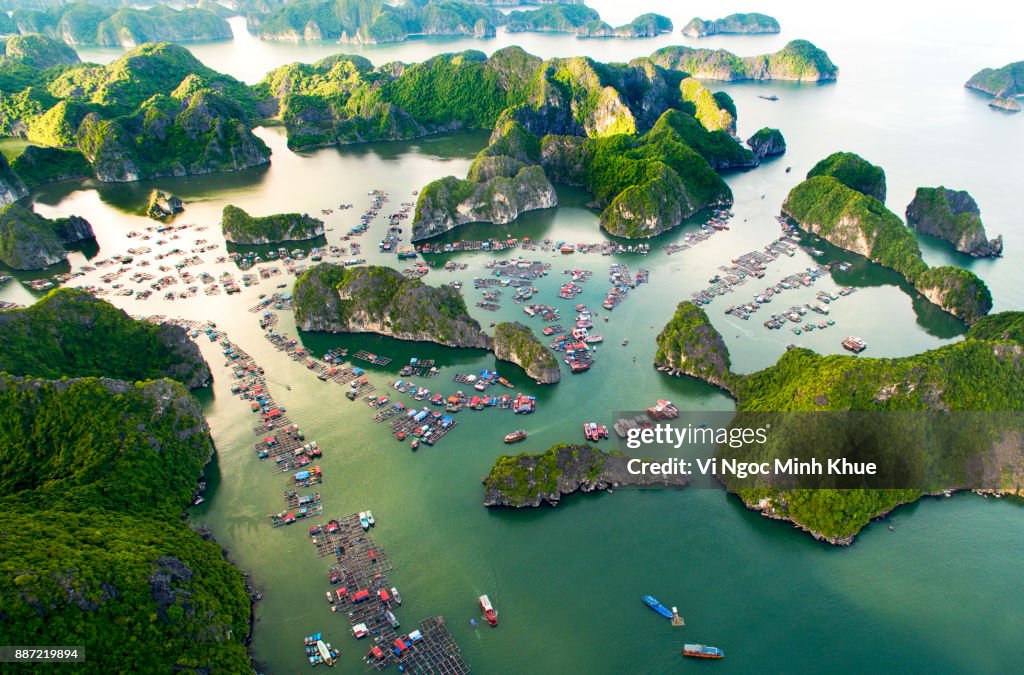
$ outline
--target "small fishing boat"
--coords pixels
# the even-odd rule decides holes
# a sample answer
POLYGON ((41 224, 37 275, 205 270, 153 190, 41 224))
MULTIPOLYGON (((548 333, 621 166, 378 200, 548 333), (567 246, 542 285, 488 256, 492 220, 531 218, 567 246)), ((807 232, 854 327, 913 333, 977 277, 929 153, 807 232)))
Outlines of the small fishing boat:
POLYGON ((498 620, 497 613, 494 609, 487 595, 481 595, 479 598, 480 605, 484 613, 484 617, 488 624, 495 628, 498 624, 498 620))
POLYGON ((402 599, 396 587, 391 587, 391 594, 396 604, 401 605, 402 603, 402 599))
POLYGON ((399 622, 397 618, 390 610, 385 613, 385 618, 391 626, 395 628, 399 627, 399 622))
POLYGON ((517 430, 513 432, 508 434, 504 438, 504 442, 507 444, 518 442, 524 440, 527 436, 526 430, 517 430))
POLYGON ((371 527, 376 525, 375 524, 375 520, 373 515, 371 511, 367 510, 366 515, 367 521, 371 527))
POLYGON ((685 644, 682 651, 683 656, 686 657, 712 659, 721 659, 725 656, 723 651, 716 647, 698 644, 685 644))
POLYGON ((370 526, 369 521, 365 512, 360 512, 358 515, 360 525, 364 530, 368 530, 370 526))
POLYGON ((412 451, 416 451, 418 449, 419 445, 419 439, 413 439, 410 444, 410 448, 412 451))

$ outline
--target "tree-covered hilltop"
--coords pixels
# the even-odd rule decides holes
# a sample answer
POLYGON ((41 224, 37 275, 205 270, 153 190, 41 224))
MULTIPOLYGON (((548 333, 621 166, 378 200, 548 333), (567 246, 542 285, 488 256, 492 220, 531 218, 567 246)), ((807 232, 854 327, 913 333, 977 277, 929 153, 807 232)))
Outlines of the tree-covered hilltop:
POLYGON ((487 349, 491 347, 491 338, 482 332, 478 322, 470 317, 464 299, 458 290, 450 286, 432 287, 417 279, 408 279, 392 268, 372 266, 347 269, 335 264, 323 263, 307 270, 296 281, 293 299, 296 323, 301 330, 358 333, 374 333, 405 340, 432 342, 453 347, 473 347, 487 349))
POLYGON ((521 32, 545 32, 576 33, 586 24, 602 20, 597 10, 581 5, 567 5, 553 4, 532 10, 510 12, 507 17, 507 29, 510 33, 521 32))
POLYGON ((756 132, 754 135, 747 139, 746 143, 751 149, 756 157, 761 159, 786 153, 786 142, 780 130, 768 127, 764 127, 756 132))
POLYGON ((803 229, 819 236, 841 248, 864 256, 899 273, 930 301, 969 325, 992 310, 992 297, 985 283, 972 272, 951 266, 929 268, 924 260, 914 233, 878 199, 850 188, 832 175, 817 175, 806 180, 792 189, 783 204, 782 211, 803 229))
POLYGON ((907 224, 917 231, 941 238, 953 244, 956 250, 976 257, 997 256, 1002 254, 1003 244, 1001 235, 989 240, 982 222, 978 205, 968 192, 949 189, 941 186, 936 188, 918 188, 912 201, 906 209, 907 224))
MULTIPOLYGON (((945 414, 969 411, 1000 413, 1024 408, 1024 389, 1020 385, 1020 370, 1024 357, 1024 312, 1003 313, 982 318, 963 341, 909 357, 880 359, 840 355, 823 356, 806 349, 789 349, 774 366, 748 375, 728 371, 729 355, 723 340, 701 309, 685 301, 659 337, 658 359, 684 373, 726 388, 736 400, 739 413, 733 426, 762 425, 769 415, 774 422, 769 445, 738 448, 720 447, 717 455, 747 461, 769 461, 796 453, 806 460, 812 455, 844 456, 844 430, 819 428, 816 418, 829 425, 842 418, 771 415, 782 412, 838 411, 933 412, 945 414)), ((769 485, 753 486, 726 473, 721 479, 751 507, 773 517, 785 519, 832 543, 847 544, 870 520, 923 495, 925 485, 907 485, 899 489, 782 489, 769 485)), ((1019 454, 993 452, 1003 435, 1024 432, 1013 427, 993 428, 986 416, 952 418, 963 422, 967 435, 956 442, 924 444, 883 443, 883 451, 895 452, 891 462, 902 466, 912 461, 934 480, 950 482, 928 486, 931 491, 963 486, 964 472, 983 460, 985 475, 1009 491, 1020 491, 1024 480, 1019 454)), ((924 428, 899 430, 900 438, 918 440, 928 437, 924 428)), ((1019 426, 1021 421, 1012 415, 998 417, 1002 422, 1019 426)), ((945 434, 957 435, 945 417, 945 434)), ((891 417, 897 422, 911 417, 891 417)))
POLYGON ((740 57, 728 51, 680 46, 665 47, 652 54, 651 58, 654 63, 665 68, 686 72, 699 79, 733 81, 754 80, 831 81, 838 77, 838 69, 829 58, 827 53, 806 40, 795 40, 788 43, 778 52, 758 56, 740 57))
POLYGON ((44 146, 29 145, 12 161, 11 166, 14 172, 27 187, 32 188, 49 183, 86 178, 93 175, 92 167, 81 152, 76 149, 69 149, 44 146))
POLYGON ((0 208, 0 262, 18 270, 32 270, 41 269, 67 259, 67 252, 64 245, 95 238, 91 226, 87 221, 77 216, 48 220, 16 202, 0 208))
POLYGON ((249 28, 263 39, 306 40, 334 39, 344 43, 386 43, 403 41, 416 34, 443 36, 465 36, 490 37, 495 34, 496 27, 505 24, 505 16, 495 9, 459 0, 412 0, 401 4, 375 0, 296 0, 282 4, 263 16, 249 16, 249 28))
POLYGON ((249 630, 250 607, 242 575, 227 562, 219 548, 188 529, 179 516, 214 448, 198 403, 179 384, 165 380, 138 384, 109 379, 34 380, 0 375, 0 534, 5 546, 0 562, 0 640, 14 644, 59 644, 69 640, 85 647, 91 667, 103 672, 244 672, 249 667, 244 641, 249 630))
POLYGON ((230 27, 226 20, 216 12, 203 8, 173 9, 163 4, 146 9, 128 7, 102 6, 88 2, 77 2, 68 4, 58 4, 42 10, 16 9, 12 14, 12 20, 20 33, 38 33, 60 40, 70 45, 91 45, 135 47, 147 42, 182 42, 204 40, 230 39, 232 35, 230 27))
MULTIPOLYGON (((582 187, 594 195, 596 204, 601 208, 600 225, 610 233, 627 238, 648 238, 671 228, 705 208, 732 203, 732 191, 715 170, 756 166, 756 157, 722 129, 708 131, 695 117, 669 107, 645 134, 627 133, 644 120, 633 116, 630 103, 612 98, 606 88, 602 94, 606 100, 604 117, 565 120, 564 110, 580 115, 578 106, 569 101, 540 111, 524 106, 511 110, 499 121, 488 147, 477 156, 466 180, 458 181, 450 177, 431 183, 421 190, 413 225, 414 240, 437 235, 462 222, 467 213, 481 214, 471 197, 483 189, 490 190, 500 179, 523 175, 524 168, 539 164, 547 178, 532 176, 539 194, 548 194, 548 181, 582 187), (608 110, 616 110, 617 118, 609 117, 608 110), (540 138, 527 129, 540 131, 540 138)), ((679 99, 673 104, 694 110, 693 104, 679 99)), ((498 204, 513 203, 503 195, 498 204)), ((522 211, 502 215, 515 217, 522 211)))
POLYGON ((168 374, 188 382, 200 366, 209 375, 197 349, 179 328, 160 327, 132 320, 110 305, 83 292, 59 290, 27 309, 0 313, 0 435, 0 617, 0 641, 6 644, 74 644, 85 646, 91 668, 99 672, 244 672, 250 668, 245 645, 252 615, 242 574, 226 561, 220 548, 191 531, 180 517, 214 448, 200 405, 178 381, 149 379, 168 374))
MULTIPOLYGON (((628 64, 604 64, 585 57, 542 60, 515 46, 497 50, 489 57, 477 51, 438 55, 418 64, 391 63, 378 67, 360 56, 336 55, 313 64, 293 64, 273 70, 255 88, 255 94, 275 106, 274 115, 287 127, 289 146, 295 149, 369 141, 407 139, 460 128, 493 129, 507 109, 536 136, 547 133, 595 135, 649 129, 668 107, 681 107, 679 83, 690 75, 699 79, 709 77, 704 60, 722 58, 712 53, 673 58, 663 49, 650 58, 635 59, 628 64), (525 123, 524 117, 537 118, 540 127, 525 123)), ((774 62, 793 58, 806 49, 791 45, 774 56, 751 58, 774 62)), ((720 93, 714 96, 717 108, 729 111, 732 101, 720 93)))
POLYGON ((46 69, 63 65, 71 65, 79 63, 80 59, 74 49, 59 41, 40 34, 26 34, 24 35, 12 35, 0 40, 0 68, 6 70, 13 65, 12 71, 17 71, 17 65, 35 69, 46 69))
POLYGON ((517 322, 501 322, 494 328, 493 348, 495 355, 499 360, 512 362, 524 369, 528 376, 539 383, 550 384, 560 382, 560 369, 558 361, 539 339, 529 327, 517 322))
POLYGON ((778 21, 770 16, 758 13, 735 13, 719 19, 711 20, 704 20, 698 17, 693 19, 684 26, 682 33, 690 37, 703 37, 722 34, 755 34, 778 33, 782 30, 778 21))
POLYGON ((872 164, 855 153, 847 152, 835 152, 817 163, 808 173, 806 177, 811 178, 818 176, 831 176, 835 178, 841 183, 854 190, 875 198, 884 203, 886 199, 887 190, 885 173, 882 167, 872 164))
POLYGON ((704 310, 692 302, 680 302, 673 316, 656 338, 657 350, 654 361, 656 366, 676 375, 684 374, 701 379, 727 390, 731 391, 733 378, 728 350, 721 336, 713 327, 704 310))
POLYGON ((994 97, 1011 99, 1024 94, 1024 61, 1018 61, 996 69, 986 68, 976 73, 965 83, 965 87, 986 93, 994 97))
POLYGON ((26 377, 49 379, 110 376, 131 381, 165 378, 174 379, 191 388, 206 386, 210 382, 211 374, 197 347, 190 341, 182 328, 167 324, 156 325, 131 318, 123 311, 85 291, 63 288, 53 290, 30 307, 0 312, 0 332, 5 337, 0 343, 0 372, 26 377))
POLYGON ((221 224, 222 231, 227 241, 238 244, 265 244, 307 240, 322 236, 324 232, 324 222, 305 214, 294 213, 276 214, 260 217, 252 216, 242 209, 232 205, 228 205, 223 208, 221 224))
POLYGON ((649 38, 673 31, 673 23, 669 18, 659 14, 651 13, 646 13, 638 16, 628 23, 615 27, 601 20, 590 21, 577 28, 576 35, 580 38, 649 38))
POLYGON ((80 151, 96 177, 102 181, 119 182, 164 176, 190 175, 241 169, 268 163, 270 151, 263 142, 252 134, 249 125, 255 114, 256 100, 248 86, 203 66, 184 48, 167 44, 149 44, 130 51, 106 66, 88 64, 44 70, 20 69, 17 77, 2 77, 11 70, 0 66, 0 133, 28 138, 36 144, 80 151))

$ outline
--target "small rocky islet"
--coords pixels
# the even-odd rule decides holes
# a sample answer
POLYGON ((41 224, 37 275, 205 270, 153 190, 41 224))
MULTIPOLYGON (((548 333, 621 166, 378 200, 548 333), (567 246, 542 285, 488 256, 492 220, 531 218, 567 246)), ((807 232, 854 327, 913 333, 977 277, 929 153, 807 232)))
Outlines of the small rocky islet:
POLYGON ((685 36, 697 38, 718 35, 734 34, 738 35, 761 34, 773 34, 781 32, 780 23, 774 18, 765 14, 755 13, 735 13, 716 20, 704 20, 698 17, 694 18, 683 27, 682 32, 685 36))
POLYGON ((906 209, 907 224, 917 231, 943 239, 953 244, 957 251, 976 257, 997 257, 1003 254, 1003 241, 1001 235, 991 239, 987 237, 978 205, 968 192, 940 187, 933 188, 922 187, 917 189, 914 199, 906 209))
POLYGON ((0 208, 0 262, 14 269, 23 270, 39 270, 65 260, 69 254, 64 246, 94 239, 95 235, 89 222, 78 216, 54 219, 48 219, 17 203, 12 203, 0 208))
POLYGON ((564 496, 578 492, 610 491, 620 487, 683 487, 689 482, 686 476, 672 475, 634 474, 628 470, 629 457, 616 453, 603 451, 589 444, 559 444, 539 454, 505 455, 498 457, 484 481, 484 506, 489 507, 525 508, 546 505, 556 506, 564 496))

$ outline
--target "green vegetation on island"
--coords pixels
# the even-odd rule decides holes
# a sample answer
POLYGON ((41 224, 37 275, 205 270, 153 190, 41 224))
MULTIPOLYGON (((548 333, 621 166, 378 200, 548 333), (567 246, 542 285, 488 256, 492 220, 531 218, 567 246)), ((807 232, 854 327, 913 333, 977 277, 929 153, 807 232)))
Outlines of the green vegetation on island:
POLYGON ((211 381, 211 374, 196 345, 188 339, 184 329, 168 324, 155 324, 130 318, 126 313, 84 291, 64 288, 54 290, 28 308, 0 312, 0 331, 5 337, 0 343, 0 371, 11 375, 49 379, 115 376, 119 379, 139 381, 167 378, 176 380, 190 388, 204 387, 211 381))
POLYGON ((780 51, 770 54, 746 57, 740 57, 725 50, 714 50, 681 46, 671 46, 660 49, 651 56, 653 62, 665 68, 686 72, 695 78, 726 81, 755 80, 829 81, 838 78, 838 69, 829 58, 827 53, 805 40, 795 40, 788 43, 780 51))
POLYGON ((228 205, 223 208, 221 225, 226 241, 237 244, 262 244, 309 240, 324 235, 324 222, 306 214, 290 213, 256 217, 233 205, 228 205))
POLYGON ((465 36, 490 37, 495 34, 496 26, 504 24, 504 16, 497 10, 458 0, 416 0, 396 5, 382 0, 304 0, 283 3, 263 17, 250 17, 249 27, 262 38, 284 40, 314 40, 331 39, 346 43, 387 43, 404 41, 414 34, 442 36, 465 36))
MULTIPOLYGON (((783 204, 782 211, 803 229, 819 236, 836 246, 864 256, 899 273, 930 301, 969 325, 992 310, 992 297, 985 283, 972 272, 951 266, 929 268, 922 256, 916 237, 897 215, 888 210, 883 203, 874 197, 851 188, 832 175, 817 175, 809 178, 792 189, 783 204)), ((853 183, 863 185, 863 172, 853 173, 853 183)), ((872 191, 879 189, 876 181, 870 183, 872 191)), ((858 165, 872 166, 860 159, 858 165)))
POLYGON ((786 152, 786 142, 780 130, 772 128, 764 127, 758 131, 746 141, 756 157, 760 159, 767 157, 783 154, 786 152))
POLYGON ((778 21, 770 16, 758 13, 735 13, 717 20, 705 20, 698 18, 694 18, 682 28, 682 33, 690 37, 703 37, 722 34, 755 34, 778 33, 782 30, 778 21))
POLYGON ((250 669, 245 643, 250 630, 251 608, 243 576, 225 560, 223 550, 189 529, 180 517, 214 448, 199 404, 178 381, 133 381, 138 374, 147 379, 164 371, 183 372, 191 366, 154 338, 163 329, 132 320, 111 306, 81 292, 56 291, 31 309, 0 313, 5 336, 0 379, 0 538, 4 543, 0 571, 0 641, 11 644, 63 644, 69 640, 85 647, 91 667, 102 672, 242 672, 250 669))
POLYGON ((135 47, 148 42, 182 42, 204 40, 231 39, 231 28, 225 18, 208 9, 195 7, 176 9, 160 4, 146 9, 130 7, 102 6, 87 2, 76 2, 67 4, 59 4, 43 9, 16 9, 11 16, 20 33, 39 33, 71 45, 89 45, 135 47))
POLYGON ((494 328, 493 348, 495 355, 499 360, 511 362, 523 368, 531 379, 542 384, 552 384, 560 381, 560 368, 557 360, 529 327, 517 322, 501 322, 494 328))
POLYGON ((24 270, 42 269, 68 258, 65 245, 95 238, 91 226, 87 221, 77 216, 49 220, 16 202, 0 208, 0 262, 15 269, 24 270))
POLYGON ((75 50, 58 40, 35 33, 21 35, 12 35, 0 40, 0 68, 7 69, 12 66, 21 66, 37 69, 46 69, 64 65, 71 65, 79 63, 79 58, 75 50))
POLYGON ((880 166, 874 165, 858 155, 850 152, 835 152, 817 163, 807 174, 807 178, 824 175, 834 177, 841 183, 854 190, 875 198, 881 202, 885 202, 887 193, 885 172, 880 166))
POLYGON ((23 180, 13 169, 4 155, 0 152, 0 206, 5 206, 24 197, 28 194, 28 190, 23 180))
POLYGON ((1011 99, 1024 94, 1024 61, 1018 61, 996 69, 986 68, 976 73, 965 83, 965 87, 986 93, 994 97, 1005 99, 1011 99))
POLYGON ((936 188, 918 188, 913 200, 908 206, 906 212, 907 224, 917 231, 941 238, 953 244, 956 250, 977 257, 998 256, 1002 254, 1003 246, 1002 236, 989 240, 982 222, 978 205, 968 192, 949 189, 941 186, 936 188))
POLYGON ((174 195, 158 190, 152 190, 146 210, 146 215, 152 219, 163 220, 183 211, 184 207, 181 199, 174 195))
POLYGON ((9 67, 0 67, 0 134, 25 137, 37 144, 80 151, 91 167, 91 171, 100 181, 121 182, 164 176, 180 176, 241 169, 268 163, 270 151, 251 131, 249 125, 254 118, 257 101, 250 87, 205 67, 184 48, 168 44, 148 44, 132 50, 106 66, 87 64, 41 70, 21 67, 13 77, 9 67))
POLYGON ((984 459, 985 474, 1007 491, 1021 491, 1024 477, 1014 453, 991 453, 1005 439, 1021 433, 1018 420, 998 413, 1019 410, 1024 404, 1024 388, 1020 387, 1020 364, 1024 358, 1024 312, 1003 313, 983 318, 967 332, 966 340, 910 357, 878 359, 843 355, 822 356, 806 349, 790 349, 775 365, 748 375, 728 371, 729 355, 723 340, 699 307, 685 301, 659 337, 658 362, 669 364, 685 373, 726 388, 736 400, 739 413, 733 426, 762 426, 767 414, 774 422, 768 446, 719 447, 719 457, 772 462, 775 457, 788 458, 790 451, 806 460, 812 455, 844 456, 846 428, 840 432, 821 425, 834 425, 838 417, 783 416, 775 413, 822 411, 884 411, 890 413, 919 413, 917 417, 850 418, 860 421, 874 419, 873 425, 914 421, 919 428, 889 429, 907 442, 882 443, 894 465, 916 467, 938 483, 894 489, 784 489, 770 485, 754 486, 729 474, 722 477, 728 489, 739 494, 747 505, 769 516, 789 520, 819 538, 838 544, 848 544, 869 521, 928 492, 955 489, 964 484, 965 472, 984 459), (958 434, 950 426, 967 427, 956 442, 921 443, 928 435, 925 412, 939 414, 946 434, 958 434), (995 416, 942 417, 968 411, 991 413, 995 416), (993 426, 993 419, 1010 424, 1006 427, 993 426))
POLYGON ((29 145, 13 161, 11 165, 14 171, 29 188, 49 183, 86 178, 93 173, 90 164, 79 150, 43 146, 29 145))
POLYGON ((483 333, 478 322, 470 317, 464 299, 459 291, 451 286, 432 287, 417 279, 407 279, 397 270, 376 266, 345 268, 337 264, 323 263, 304 271, 296 281, 293 297, 296 324, 301 330, 312 331, 358 333, 374 333, 405 340, 432 342, 453 347, 472 347, 486 349, 491 347, 491 338, 483 333))

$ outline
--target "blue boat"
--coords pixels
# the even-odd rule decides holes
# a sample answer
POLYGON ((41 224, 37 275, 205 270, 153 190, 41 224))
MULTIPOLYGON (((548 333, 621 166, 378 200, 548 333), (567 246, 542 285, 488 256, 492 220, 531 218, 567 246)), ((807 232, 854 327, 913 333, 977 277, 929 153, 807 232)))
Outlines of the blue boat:
POLYGON ((655 598, 649 595, 643 596, 642 601, 649 607, 667 619, 672 619, 673 615, 671 611, 663 605, 655 598))

